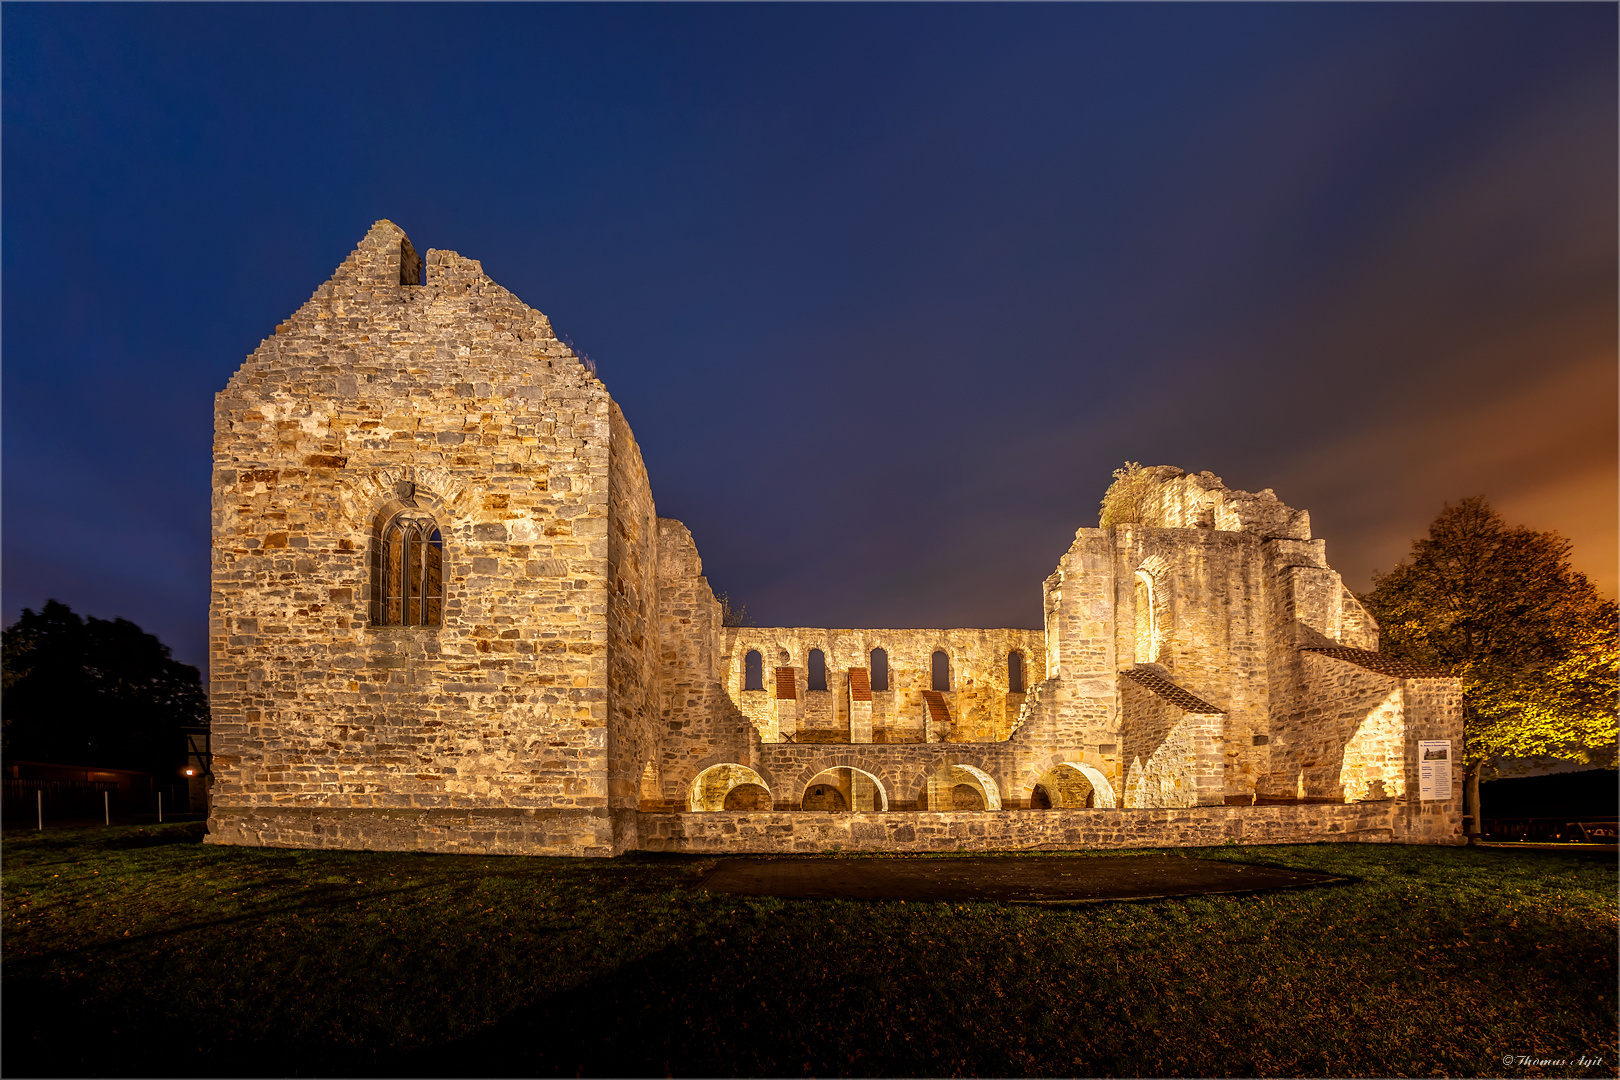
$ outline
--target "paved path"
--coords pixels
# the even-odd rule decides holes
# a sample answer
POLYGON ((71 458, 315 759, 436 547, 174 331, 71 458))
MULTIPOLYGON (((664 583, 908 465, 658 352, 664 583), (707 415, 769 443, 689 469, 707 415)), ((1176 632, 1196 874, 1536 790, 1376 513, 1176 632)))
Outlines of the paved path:
POLYGON ((1257 891, 1344 882, 1350 879, 1320 873, 1164 855, 1096 857, 954 858, 741 858, 724 860, 700 880, 697 888, 714 893, 792 898, 941 901, 982 900, 1048 903, 1092 902, 1257 891))

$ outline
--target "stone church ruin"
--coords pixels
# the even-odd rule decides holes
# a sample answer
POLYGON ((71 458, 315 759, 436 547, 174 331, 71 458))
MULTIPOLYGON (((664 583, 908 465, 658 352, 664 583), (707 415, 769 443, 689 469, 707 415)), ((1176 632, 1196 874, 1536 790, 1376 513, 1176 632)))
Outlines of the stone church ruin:
POLYGON ((1378 654, 1378 629, 1328 563, 1306 515, 1264 492, 1231 491, 1216 476, 1159 466, 1143 472, 1136 521, 1080 530, 1045 582, 1042 630, 725 627, 690 532, 657 514, 636 438, 607 389, 553 333, 550 323, 453 251, 416 252, 400 228, 381 220, 314 295, 251 354, 216 399, 210 645, 215 778, 208 841, 229 844, 601 856, 631 851, 991 850, 1340 840, 1460 843, 1461 771, 1443 768, 1462 748, 1458 682, 1444 674, 1378 654))

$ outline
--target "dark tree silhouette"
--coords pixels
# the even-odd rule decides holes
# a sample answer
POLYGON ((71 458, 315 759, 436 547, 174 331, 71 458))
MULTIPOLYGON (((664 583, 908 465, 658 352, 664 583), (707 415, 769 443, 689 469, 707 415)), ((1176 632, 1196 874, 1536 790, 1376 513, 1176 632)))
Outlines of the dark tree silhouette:
POLYGON ((184 761, 184 744, 180 729, 208 725, 209 711, 197 668, 172 660, 169 648, 128 620, 83 619, 59 602, 50 599, 39 612, 28 609, 3 634, 3 749, 5 758, 148 771, 165 777, 184 761))

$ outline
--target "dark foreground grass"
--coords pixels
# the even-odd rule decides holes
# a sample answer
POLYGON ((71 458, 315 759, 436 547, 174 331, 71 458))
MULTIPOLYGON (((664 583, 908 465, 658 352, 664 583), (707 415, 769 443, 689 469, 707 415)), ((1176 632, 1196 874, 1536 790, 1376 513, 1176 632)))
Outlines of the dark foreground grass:
POLYGON ((714 860, 642 856, 606 861, 265 850, 203 846, 196 824, 6 836, 4 851, 4 1075, 1008 1075, 1366 1076, 1371 1075, 1614 1075, 1616 1058, 1616 869, 1613 857, 1351 845, 1213 849, 1180 853, 1348 875, 1354 884, 1265 894, 1057 908, 969 903, 790 901, 712 896, 688 888, 714 860), (1522 1065, 1520 1055, 1569 1065, 1522 1065))

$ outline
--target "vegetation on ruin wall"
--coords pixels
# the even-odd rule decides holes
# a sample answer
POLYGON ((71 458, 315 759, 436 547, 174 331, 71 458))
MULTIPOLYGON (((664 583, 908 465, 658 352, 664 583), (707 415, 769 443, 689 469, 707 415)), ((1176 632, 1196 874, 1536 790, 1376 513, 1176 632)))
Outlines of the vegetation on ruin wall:
POLYGON ((1143 519, 1146 499, 1156 485, 1156 474, 1152 468, 1144 469, 1139 463, 1126 462, 1122 468, 1113 471, 1113 478, 1101 501, 1099 527, 1105 529, 1124 524, 1140 523, 1143 519))
POLYGON ((1506 1054, 1616 1059, 1616 875, 1614 862, 1551 854, 1350 844, 1182 852, 1354 876, 1354 884, 1266 894, 1052 908, 996 904, 797 901, 728 898, 689 890, 710 859, 641 856, 609 861, 293 851, 202 846, 197 825, 7 835, 4 868, 4 1072, 8 1075, 292 1075, 333 1074, 502 1075, 1594 1075, 1592 1068, 1503 1067, 1506 1054))

